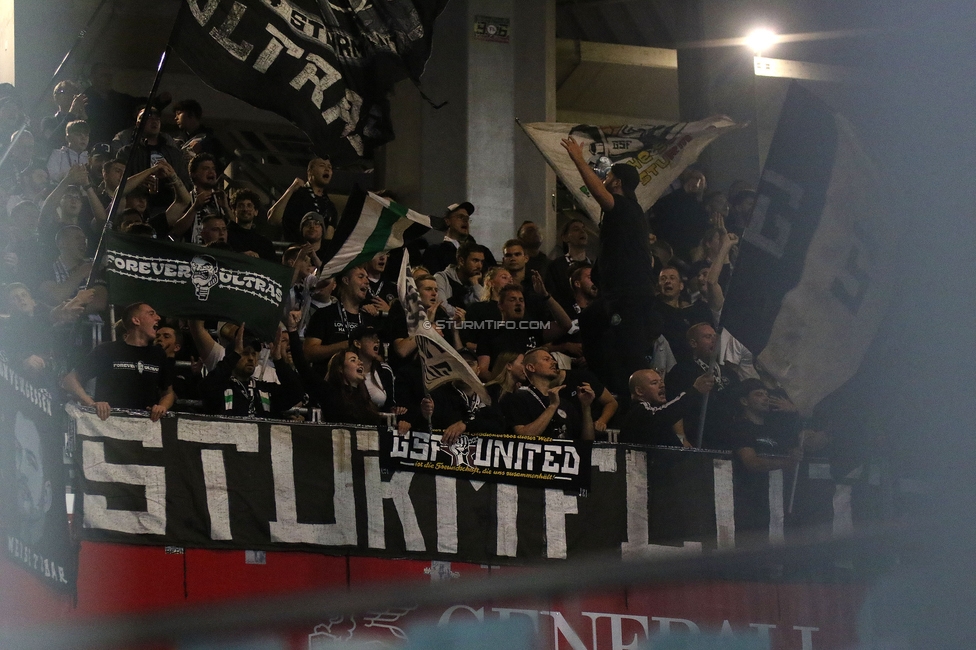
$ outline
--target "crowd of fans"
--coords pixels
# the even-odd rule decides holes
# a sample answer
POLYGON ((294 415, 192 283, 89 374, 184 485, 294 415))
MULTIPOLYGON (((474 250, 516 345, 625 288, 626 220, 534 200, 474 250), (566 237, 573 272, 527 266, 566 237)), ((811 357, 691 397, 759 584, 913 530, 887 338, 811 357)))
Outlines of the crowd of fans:
MULTIPOLYGON (((26 116, 28 128, 17 136, 25 115, 14 88, 0 88, 0 139, 10 153, 0 172, 0 214, 3 232, 0 271, 5 308, 0 335, 8 361, 37 381, 66 389, 68 397, 94 407, 106 419, 112 408, 149 410, 153 420, 172 410, 250 417, 296 417, 294 407, 318 406, 324 421, 442 430, 447 443, 464 434, 511 432, 535 436, 598 440, 618 428, 620 442, 735 450, 740 467, 758 472, 791 465, 799 459, 797 409, 754 367, 750 351, 717 325, 736 259, 738 240, 747 224, 757 194, 741 182, 726 193, 709 189, 702 171, 687 170, 646 215, 634 198, 636 170, 615 164, 604 179, 578 161, 579 172, 604 210, 598 256, 590 257, 593 223, 580 215, 566 217, 551 255, 536 222, 525 221, 498 252, 478 244, 468 231, 477 207, 465 201, 445 208, 441 232, 410 244, 413 275, 428 318, 484 383, 493 401, 488 405, 468 383, 454 382, 426 394, 417 349, 395 289, 401 251, 391 251, 333 278, 320 275, 322 248, 334 234, 340 216, 329 196, 332 166, 324 157, 309 161, 305 178, 296 179, 270 207, 262 204, 273 188, 231 187, 221 173, 229 160, 214 132, 203 124, 204 109, 193 99, 152 105, 113 90, 110 69, 96 65, 87 90, 66 79, 54 87, 55 114, 26 116), (262 342, 240 324, 167 319, 152 308, 152 295, 136 305, 115 305, 117 323, 109 323, 107 291, 92 275, 92 260, 113 199, 120 201, 110 227, 128 233, 232 250, 295 268, 278 339, 262 342), (105 342, 92 349, 93 334, 102 322, 105 342), (699 433, 704 396, 710 395, 702 437, 699 433), (133 143, 137 119, 142 121, 142 135, 133 143)), ((563 142, 572 159, 582 161, 578 143, 563 142)), ((807 447, 819 437, 806 435, 807 447)))

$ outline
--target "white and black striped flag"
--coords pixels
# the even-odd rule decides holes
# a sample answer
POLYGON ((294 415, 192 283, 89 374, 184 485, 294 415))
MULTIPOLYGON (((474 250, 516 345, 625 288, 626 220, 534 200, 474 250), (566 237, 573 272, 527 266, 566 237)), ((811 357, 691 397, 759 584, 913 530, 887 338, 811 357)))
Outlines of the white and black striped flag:
POLYGON ((371 192, 365 192, 355 185, 347 203, 332 239, 325 246, 319 255, 325 262, 320 272, 321 277, 340 274, 346 269, 365 264, 377 254, 398 248, 423 235, 431 229, 430 217, 419 213, 371 192))
POLYGON ((815 405, 854 375, 886 312, 898 233, 882 203, 888 195, 867 154, 861 149, 848 122, 795 82, 788 93, 758 188, 758 198, 750 222, 742 238, 741 249, 722 314, 722 325, 756 355, 757 361, 779 381, 802 413, 810 413, 815 405))

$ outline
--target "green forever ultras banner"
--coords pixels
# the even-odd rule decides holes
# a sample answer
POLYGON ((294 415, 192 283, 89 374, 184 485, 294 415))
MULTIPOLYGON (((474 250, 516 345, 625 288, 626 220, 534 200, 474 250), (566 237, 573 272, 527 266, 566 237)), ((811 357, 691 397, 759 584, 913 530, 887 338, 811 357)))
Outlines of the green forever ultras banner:
POLYGON ((143 237, 109 232, 107 236, 104 275, 108 285, 110 299, 116 306, 146 301, 165 317, 214 318, 246 323, 247 329, 269 339, 275 334, 281 315, 281 306, 293 274, 292 268, 225 250, 215 250, 194 245, 165 242, 143 237))

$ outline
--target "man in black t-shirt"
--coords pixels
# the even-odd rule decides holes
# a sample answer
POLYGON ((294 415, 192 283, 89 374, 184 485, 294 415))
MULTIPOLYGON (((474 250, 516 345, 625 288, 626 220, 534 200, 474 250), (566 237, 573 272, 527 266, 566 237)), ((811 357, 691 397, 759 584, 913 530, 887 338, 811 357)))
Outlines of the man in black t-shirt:
MULTIPOLYGON (((715 390, 710 398, 706 415, 706 429, 703 434, 702 447, 712 449, 728 449, 728 428, 739 408, 736 401, 737 389, 740 379, 734 366, 720 358, 715 368, 715 390)), ((686 335, 686 340, 692 351, 692 358, 681 360, 667 372, 667 394, 669 399, 676 398, 680 393, 690 391, 694 382, 703 372, 710 372, 710 365, 715 349, 720 343, 719 337, 710 324, 702 322, 691 326, 686 335)), ((689 441, 696 442, 700 419, 700 409, 695 409, 686 415, 683 421, 684 430, 689 441)))
POLYGON ((219 177, 214 158, 208 154, 200 154, 189 161, 188 168, 193 188, 191 194, 193 201, 182 218, 173 224, 169 234, 174 237, 192 243, 203 244, 201 233, 204 219, 208 216, 218 214, 223 216, 225 221, 229 221, 230 209, 224 192, 219 188, 219 177))
POLYGON ((160 317, 151 306, 145 303, 136 303, 125 308, 121 319, 125 330, 124 340, 104 343, 92 350, 85 362, 65 376, 62 386, 84 405, 94 406, 99 417, 105 421, 109 416, 112 407, 136 410, 149 410, 151 419, 157 422, 175 403, 175 394, 172 388, 174 369, 173 362, 160 347, 153 345, 160 317), (96 378, 95 396, 89 396, 84 387, 91 378, 96 378))
POLYGON ((384 317, 389 314, 390 306, 396 301, 398 294, 396 282, 385 278, 390 254, 381 251, 365 264, 369 283, 367 296, 370 303, 375 306, 380 316, 384 317))
POLYGON ((307 167, 307 183, 297 178, 268 211, 268 225, 274 227, 280 223, 282 230, 282 236, 286 241, 297 242, 302 241, 301 222, 309 212, 317 213, 323 217, 323 240, 331 240, 339 218, 338 211, 326 192, 333 175, 332 164, 328 157, 311 159, 307 167))
POLYGON ((580 318, 583 353, 594 372, 617 394, 625 394, 628 377, 635 371, 646 367, 645 354, 660 334, 659 321, 652 311, 655 275, 650 247, 648 223, 634 193, 640 182, 640 175, 635 167, 622 163, 614 164, 603 181, 588 164, 580 145, 570 137, 561 141, 590 193, 604 211, 600 226, 600 251, 593 273, 593 279, 599 289, 599 296, 580 318))
POLYGON ((376 311, 367 301, 369 282, 367 272, 363 266, 358 266, 346 270, 337 280, 338 301, 315 312, 306 328, 303 350, 306 358, 312 364, 327 364, 333 355, 349 347, 353 332, 361 326, 379 327, 376 311))
POLYGON ((653 307, 662 320, 662 332, 669 344, 677 361, 690 360, 694 357, 686 337, 689 328, 698 323, 713 323, 714 318, 710 308, 702 299, 691 303, 684 299, 683 293, 685 286, 679 270, 675 267, 669 266, 661 271, 658 283, 660 293, 653 307))
MULTIPOLYGON (((519 285, 514 284, 503 288, 500 294, 498 304, 502 320, 486 323, 489 328, 482 331, 477 344, 478 366, 479 379, 486 381, 496 358, 501 352, 513 352, 520 353, 555 340, 568 332, 571 322, 565 312, 551 296, 543 295, 548 312, 541 307, 530 308, 526 303, 522 289, 519 285)), ((545 290, 541 277, 536 271, 533 276, 538 289, 545 290)))
POLYGON ((591 405, 596 396, 588 383, 580 384, 576 400, 559 394, 566 386, 550 388, 550 384, 558 375, 558 366, 554 358, 545 350, 535 349, 526 354, 523 361, 528 383, 503 398, 501 406, 514 433, 520 435, 579 440, 594 440, 594 432, 591 405))
POLYGON ((231 194, 230 203, 232 218, 228 225, 228 242, 235 251, 245 253, 252 252, 262 259, 275 262, 279 261, 273 243, 268 239, 259 233, 255 226, 255 222, 260 210, 261 202, 259 195, 248 189, 243 189, 231 194))
POLYGON ((737 532, 753 532, 760 533, 769 529, 769 473, 778 469, 790 470, 801 460, 802 454, 796 443, 798 424, 796 418, 790 418, 780 427, 769 421, 771 399, 765 386, 757 379, 747 379, 740 384, 738 392, 741 416, 735 421, 732 439, 733 453, 733 475, 735 524, 737 532), (781 457, 770 457, 766 455, 777 455, 781 457))

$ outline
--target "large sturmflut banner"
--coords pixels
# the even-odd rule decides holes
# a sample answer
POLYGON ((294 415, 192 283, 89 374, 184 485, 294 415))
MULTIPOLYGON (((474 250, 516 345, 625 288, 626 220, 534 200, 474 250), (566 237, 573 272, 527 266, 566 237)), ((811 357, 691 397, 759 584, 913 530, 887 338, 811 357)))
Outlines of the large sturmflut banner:
POLYGON ((143 237, 110 232, 106 235, 104 276, 108 284, 110 300, 118 306, 145 301, 166 317, 226 319, 246 323, 247 328, 270 338, 276 333, 281 316, 281 306, 294 272, 292 268, 229 251, 210 249, 194 245, 159 241, 143 237))
POLYGON ((394 83, 408 76, 418 81, 429 55, 433 23, 447 0, 387 0, 372 2, 289 0, 185 0, 174 34, 173 44, 183 61, 211 87, 290 120, 309 136, 318 155, 328 155, 340 165, 368 156, 373 148, 393 139, 387 94, 394 83))
POLYGON ((575 166, 561 145, 563 139, 570 137, 580 143, 591 167, 597 168, 604 164, 628 163, 640 172, 640 184, 636 190, 637 199, 644 210, 649 210, 681 172, 697 159, 703 149, 720 135, 743 126, 724 116, 715 116, 695 122, 676 122, 653 121, 621 126, 598 126, 581 124, 544 122, 520 124, 560 179, 595 222, 600 222, 601 209, 583 183, 575 166))
MULTIPOLYGON (((413 558, 495 564, 570 559, 594 552, 619 553, 622 558, 642 557, 662 552, 695 551, 731 547, 736 543, 731 460, 723 454, 673 449, 631 448, 595 442, 589 461, 590 489, 585 497, 575 490, 518 485, 432 473, 398 471, 384 481, 380 437, 389 433, 370 427, 166 416, 154 424, 145 418, 114 415, 103 423, 92 411, 68 407, 75 422, 81 495, 76 501, 76 519, 81 516, 87 540, 206 548, 315 551, 343 555, 413 558)), ((824 471, 801 473, 805 481, 797 496, 800 512, 817 512, 820 518, 844 518, 844 513, 831 514, 835 485, 824 471)), ((770 481, 778 492, 770 510, 770 540, 783 538, 783 496, 790 488, 781 481, 770 481)))
POLYGON ((0 489, 2 508, 0 514, 6 555, 13 562, 23 567, 51 587, 66 591, 74 591, 77 571, 77 548, 70 540, 66 511, 65 490, 67 472, 63 457, 65 420, 62 406, 48 385, 54 379, 43 372, 29 374, 0 349, 0 489))

